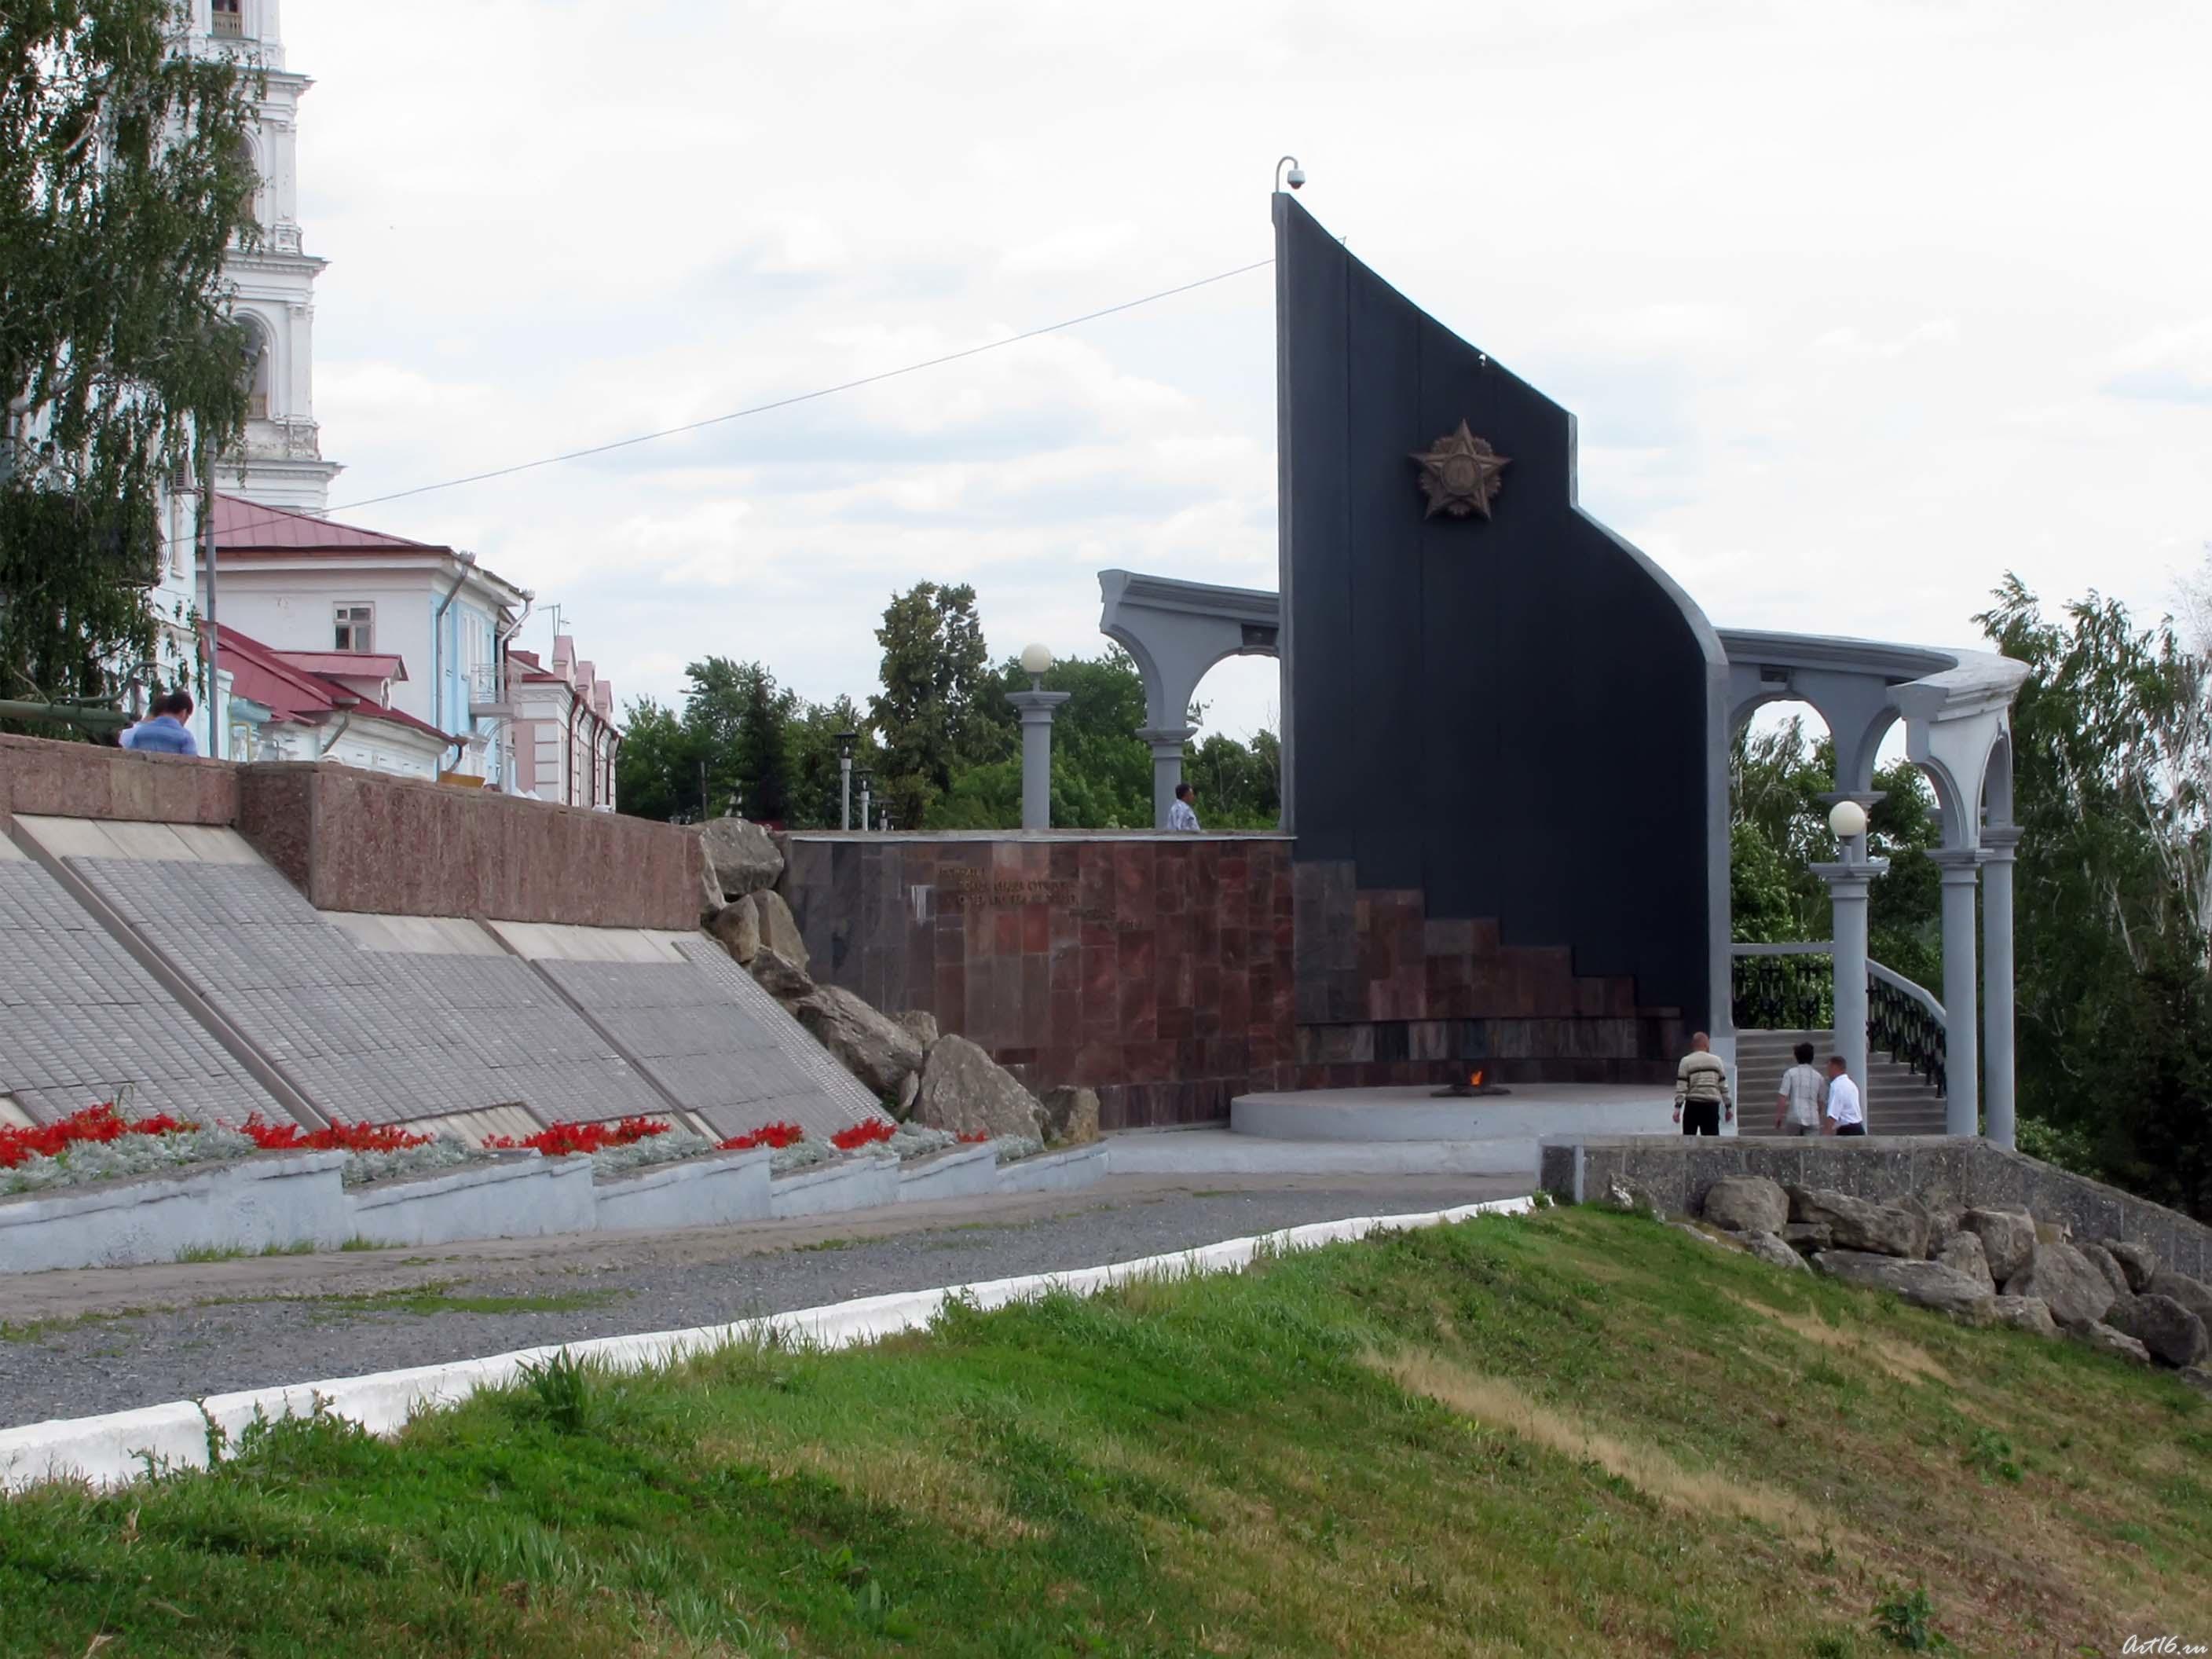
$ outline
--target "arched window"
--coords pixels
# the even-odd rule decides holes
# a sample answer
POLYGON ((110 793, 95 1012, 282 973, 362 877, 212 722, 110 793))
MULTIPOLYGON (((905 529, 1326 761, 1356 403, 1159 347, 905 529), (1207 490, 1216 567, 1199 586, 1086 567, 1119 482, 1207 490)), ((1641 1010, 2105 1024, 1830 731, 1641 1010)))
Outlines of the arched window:
POLYGON ((248 417, 254 419, 269 419, 271 413, 272 364, 269 333, 258 319, 250 314, 241 314, 238 319, 246 337, 248 381, 248 417))
POLYGON ((242 13, 242 0, 211 0, 211 33, 219 38, 241 38, 244 34, 244 21, 242 13))

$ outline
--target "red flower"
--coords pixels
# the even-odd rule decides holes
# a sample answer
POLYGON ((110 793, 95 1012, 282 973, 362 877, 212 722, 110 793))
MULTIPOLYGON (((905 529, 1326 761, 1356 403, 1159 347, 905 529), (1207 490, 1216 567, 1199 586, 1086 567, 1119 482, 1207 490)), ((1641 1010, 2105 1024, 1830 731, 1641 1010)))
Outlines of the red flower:
POLYGON ((335 1120, 325 1127, 310 1132, 292 1122, 271 1123, 255 1112, 240 1127, 263 1150, 326 1151, 337 1150, 362 1152, 392 1152, 428 1145, 434 1137, 392 1125, 349 1124, 335 1120))
POLYGON ((981 1144, 988 1142, 992 1137, 986 1130, 957 1134, 957 1139, 963 1144, 981 1144))
POLYGON ((53 1123, 27 1127, 0 1127, 0 1169, 15 1168, 31 1156, 57 1157, 70 1145, 80 1143, 107 1144, 130 1134, 163 1135, 194 1130, 200 1126, 160 1113, 133 1121, 121 1118, 112 1102, 91 1106, 53 1123))
POLYGON ((589 1154, 608 1147, 627 1146, 669 1132, 671 1125, 641 1116, 630 1116, 613 1123, 559 1121, 536 1133, 521 1139, 502 1135, 487 1136, 482 1143, 488 1150, 535 1150, 548 1157, 589 1154))
POLYGON ((747 1133, 732 1137, 719 1143, 719 1150, 750 1150, 761 1147, 782 1149, 797 1144, 805 1139, 805 1132, 799 1126, 788 1122, 771 1122, 747 1133))
POLYGON ((883 1120, 870 1120, 836 1133, 831 1138, 831 1145, 841 1151, 850 1152, 873 1143, 890 1140, 896 1132, 893 1124, 883 1120))

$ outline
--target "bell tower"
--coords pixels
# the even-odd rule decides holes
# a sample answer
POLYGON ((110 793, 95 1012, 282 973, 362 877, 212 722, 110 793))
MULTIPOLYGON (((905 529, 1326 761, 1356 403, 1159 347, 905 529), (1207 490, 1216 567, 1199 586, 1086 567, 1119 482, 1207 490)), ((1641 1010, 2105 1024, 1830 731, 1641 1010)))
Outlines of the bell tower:
POLYGON ((286 68, 278 0, 191 0, 193 52, 235 59, 242 69, 258 69, 265 80, 257 129, 248 142, 260 184, 255 204, 261 234, 258 247, 233 249, 225 266, 235 316, 248 331, 256 353, 247 428, 240 451, 222 465, 217 486, 266 505, 320 514, 327 511, 330 481, 342 468, 322 459, 313 405, 313 289, 325 261, 305 252, 297 214, 297 111, 311 80, 286 68))

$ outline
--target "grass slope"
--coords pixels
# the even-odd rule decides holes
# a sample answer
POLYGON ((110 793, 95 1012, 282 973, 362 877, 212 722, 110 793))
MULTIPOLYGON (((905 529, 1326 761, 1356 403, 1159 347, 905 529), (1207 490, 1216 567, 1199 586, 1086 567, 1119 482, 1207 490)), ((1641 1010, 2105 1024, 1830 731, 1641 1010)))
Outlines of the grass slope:
POLYGON ((931 1334, 840 1355, 737 1348, 651 1377, 555 1370, 379 1443, 331 1422, 273 1427, 211 1473, 177 1475, 104 1498, 52 1487, 0 1507, 0 1652, 82 1655, 1115 1654, 1877 1654, 1901 1636, 1985 1654, 2118 1652, 2129 1634, 2212 1635, 2212 1406, 2172 1380, 2008 1330, 1969 1330, 1873 1295, 1779 1272, 1638 1218, 1578 1210, 1480 1221, 1264 1263, 1252 1273, 945 1318, 931 1334))

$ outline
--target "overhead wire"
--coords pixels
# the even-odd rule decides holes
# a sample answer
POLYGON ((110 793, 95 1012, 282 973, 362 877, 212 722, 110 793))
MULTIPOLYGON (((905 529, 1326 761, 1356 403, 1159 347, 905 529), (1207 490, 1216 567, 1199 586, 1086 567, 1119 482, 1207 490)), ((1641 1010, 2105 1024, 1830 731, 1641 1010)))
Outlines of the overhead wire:
MULTIPOLYGON (((1272 265, 1271 257, 1073 317, 892 368, 661 429, 362 499, 327 509, 328 515, 503 477, 646 444, 842 393, 982 355, 1185 294, 1272 265)), ((299 515, 274 511, 264 518, 246 520, 229 527, 231 533, 299 515)))

